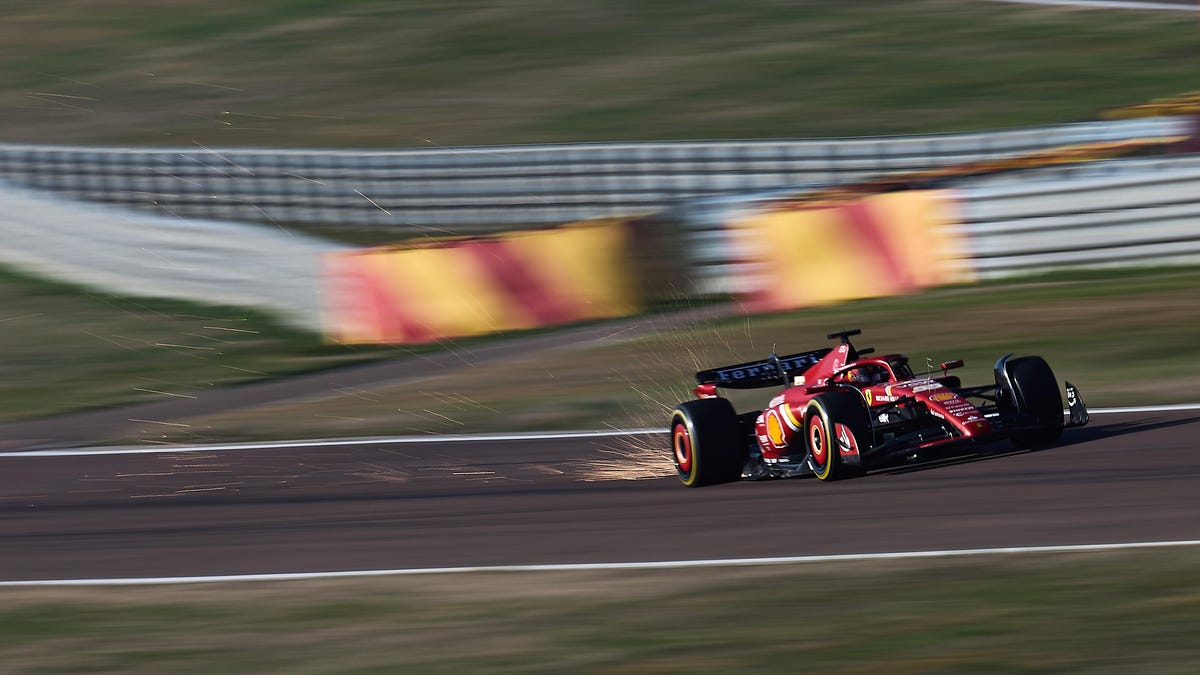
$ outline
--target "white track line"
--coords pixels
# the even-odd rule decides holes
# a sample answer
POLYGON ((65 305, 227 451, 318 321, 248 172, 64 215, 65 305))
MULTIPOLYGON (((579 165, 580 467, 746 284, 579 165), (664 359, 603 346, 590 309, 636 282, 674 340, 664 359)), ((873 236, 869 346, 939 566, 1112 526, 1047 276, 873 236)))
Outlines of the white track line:
POLYGON ((229 575, 207 576, 0 581, 0 587, 67 586, 123 586, 255 581, 289 581, 391 576, 474 573, 642 570, 778 565, 826 562, 876 561, 883 560, 943 558, 994 555, 1095 552, 1155 548, 1187 547, 1200 545, 1200 540, 1171 541, 971 549, 775 557, 616 563, 546 564, 421 568, 327 572, 229 575))
POLYGON ((1194 403, 1184 404, 1153 406, 1143 406, 1089 409, 1089 413, 1096 414, 1131 413, 1148 412, 1168 412, 1177 411, 1200 410, 1200 404, 1194 403))
POLYGON ((392 444, 520 441, 615 437, 636 435, 667 434, 667 429, 630 429, 626 430, 603 430, 560 432, 536 432, 505 434, 501 433, 464 435, 436 435, 303 440, 291 441, 235 443, 145 447, 146 446, 77 448, 0 452, 0 457, 52 457, 123 454, 158 454, 190 452, 256 450, 304 447, 329 447, 392 444))
MULTIPOLYGON (((913 559, 1004 554, 1081 552, 1147 548, 1179 547, 1200 545, 1200 540, 1152 542, 949 550, 730 559, 616 563, 481 566, 323 572, 173 577, 0 581, 0 587, 31 586, 120 586, 251 581, 278 581, 482 572, 538 572, 571 571, 637 570, 795 564, 814 562, 913 559)), ((11 456, 61 456, 103 454, 123 454, 267 449, 306 446, 336 446, 392 443, 554 439, 607 437, 666 433, 660 429, 634 429, 582 432, 441 437, 410 437, 337 440, 314 442, 255 443, 165 448, 113 448, 90 450, 48 450, 17 453, 0 453, 0 457, 11 456)), ((1200 404, 1121 408, 1103 408, 1090 411, 1095 414, 1200 410, 1200 404)))
POLYGON ((992 0, 999 2, 1004 2, 1012 4, 1024 4, 1048 6, 1064 6, 1099 9, 1163 10, 1174 11, 1197 11, 1197 6, 1179 3, 1170 3, 1116 0, 992 0))
MULTIPOLYGON (((258 442, 200 445, 73 448, 0 452, 0 458, 90 456, 99 455, 163 454, 174 453, 282 449, 302 447, 335 447, 391 444, 528 441, 618 437, 666 434, 668 430, 657 428, 560 432, 504 433, 464 435, 375 437, 355 439, 332 439, 300 441, 258 442)), ((1089 410, 1092 415, 1200 410, 1200 403, 1170 405, 1104 408, 1089 410)))

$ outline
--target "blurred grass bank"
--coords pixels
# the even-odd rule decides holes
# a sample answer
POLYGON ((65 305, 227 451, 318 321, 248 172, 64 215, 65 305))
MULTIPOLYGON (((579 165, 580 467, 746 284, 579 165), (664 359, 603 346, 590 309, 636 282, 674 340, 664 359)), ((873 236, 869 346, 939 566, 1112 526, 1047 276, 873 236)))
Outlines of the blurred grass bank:
POLYGON ((5 110, 4 142, 223 147, 429 147, 577 141, 846 136, 979 130, 1090 119, 1105 109, 1196 89, 1200 44, 1194 13, 1107 11, 954 0, 752 3, 729 0, 605 0, 437 3, 366 0, 116 2, 62 0, 50 12, 40 3, 7 3, 0 11, 0 107, 5 110))
POLYGON ((168 421, 175 426, 154 425, 125 441, 189 441, 538 430, 657 427, 676 402, 689 398, 694 370, 825 345, 824 334, 841 328, 862 328, 861 345, 910 354, 917 369, 928 361, 965 358, 964 382, 990 382, 992 362, 1007 352, 1044 355, 1060 377, 1077 384, 1092 407, 1200 401, 1200 341, 1195 340, 1200 318, 1200 268, 1157 268, 1062 273, 1042 277, 935 288, 916 295, 870 299, 785 313, 713 318, 719 305, 693 307, 691 319, 641 335, 632 331, 648 317, 616 320, 596 338, 498 360, 475 358, 473 347, 521 339, 527 334, 447 342, 420 349, 323 344, 318 337, 284 329, 266 317, 231 308, 112 298, 12 275, 0 279, 4 329, 0 334, 0 350, 7 355, 0 381, 0 408, 9 422, 91 407, 199 396, 221 386, 383 359, 421 359, 428 349, 448 349, 457 365, 423 377, 358 387, 310 386, 301 397, 168 421))
POLYGON ((605 672, 652 673, 802 672, 923 674, 930 673, 1192 673, 1200 654, 1194 637, 1200 629, 1200 553, 1191 548, 1106 553, 993 555, 970 558, 643 571, 448 574, 349 580, 174 585, 161 587, 0 588, 0 654, 7 673, 119 672, 128 674, 262 672, 315 673, 605 672))

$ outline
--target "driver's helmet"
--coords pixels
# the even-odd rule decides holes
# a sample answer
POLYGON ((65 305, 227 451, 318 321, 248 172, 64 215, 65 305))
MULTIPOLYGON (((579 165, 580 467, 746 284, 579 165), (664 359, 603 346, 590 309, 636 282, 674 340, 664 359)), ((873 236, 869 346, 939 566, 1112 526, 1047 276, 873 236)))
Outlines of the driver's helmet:
POLYGON ((856 385, 869 385, 883 382, 887 379, 883 368, 877 365, 869 365, 852 370, 848 375, 849 382, 856 385))

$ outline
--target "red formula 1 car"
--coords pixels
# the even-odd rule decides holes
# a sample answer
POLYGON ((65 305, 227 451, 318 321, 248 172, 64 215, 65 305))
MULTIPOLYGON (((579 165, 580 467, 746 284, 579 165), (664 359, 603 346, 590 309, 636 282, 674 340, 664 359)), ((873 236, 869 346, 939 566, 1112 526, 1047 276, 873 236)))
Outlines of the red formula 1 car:
POLYGON ((1004 356, 995 363, 993 384, 965 387, 949 370, 963 366, 962 360, 942 363, 940 376, 915 376, 903 354, 872 356, 874 349, 855 349, 849 338, 861 332, 853 330, 830 334, 827 338, 841 340, 839 346, 697 372, 696 399, 680 404, 672 413, 671 432, 675 466, 684 485, 695 487, 749 478, 754 479, 814 475, 822 481, 857 475, 873 468, 934 455, 945 449, 1006 438, 1018 447, 1045 446, 1058 440, 1065 426, 1082 426, 1088 422, 1088 412, 1074 385, 1065 382, 1069 419, 1064 423, 1063 400, 1053 372, 1042 358, 1004 356), (784 386, 765 409, 738 414, 729 400, 718 395, 718 388, 751 389, 784 386))

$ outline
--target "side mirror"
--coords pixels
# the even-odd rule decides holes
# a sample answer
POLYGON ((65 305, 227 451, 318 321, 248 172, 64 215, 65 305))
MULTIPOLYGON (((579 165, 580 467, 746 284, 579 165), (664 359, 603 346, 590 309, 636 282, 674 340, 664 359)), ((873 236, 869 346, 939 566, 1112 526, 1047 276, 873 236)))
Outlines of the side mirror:
POLYGON ((964 361, 960 359, 956 360, 941 362, 940 366, 943 371, 960 368, 964 366, 964 361))

